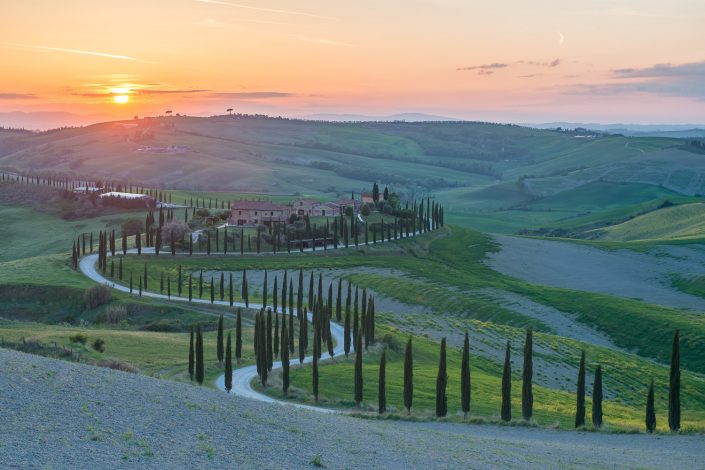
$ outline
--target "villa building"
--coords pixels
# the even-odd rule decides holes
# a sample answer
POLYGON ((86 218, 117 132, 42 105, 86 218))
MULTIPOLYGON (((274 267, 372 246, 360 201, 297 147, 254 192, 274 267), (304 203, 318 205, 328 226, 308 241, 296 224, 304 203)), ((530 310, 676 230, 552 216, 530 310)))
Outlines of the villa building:
POLYGON ((244 200, 240 200, 233 203, 231 209, 230 224, 237 225, 269 225, 273 222, 281 221, 285 222, 288 218, 292 207, 277 204, 270 201, 244 200))

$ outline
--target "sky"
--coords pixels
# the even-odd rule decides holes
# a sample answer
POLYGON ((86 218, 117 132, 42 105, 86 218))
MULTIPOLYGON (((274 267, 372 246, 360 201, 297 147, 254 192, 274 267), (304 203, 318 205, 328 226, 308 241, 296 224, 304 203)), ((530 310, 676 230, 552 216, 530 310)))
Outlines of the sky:
POLYGON ((495 0, 484 2, 461 0, 112 0, 2 0, 0 7, 0 120, 4 112, 69 112, 102 120, 161 114, 167 111, 190 115, 226 114, 226 110, 298 117, 321 113, 379 115, 416 112, 466 119, 501 122, 705 123, 705 1, 699 0, 495 0))

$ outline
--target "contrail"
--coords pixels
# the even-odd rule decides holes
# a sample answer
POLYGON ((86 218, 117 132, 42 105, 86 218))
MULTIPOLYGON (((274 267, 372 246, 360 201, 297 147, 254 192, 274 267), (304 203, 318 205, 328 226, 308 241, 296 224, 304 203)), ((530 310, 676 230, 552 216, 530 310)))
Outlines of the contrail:
POLYGON ((95 56, 114 59, 123 60, 135 61, 139 59, 133 57, 121 55, 92 51, 79 50, 46 46, 33 45, 19 44, 11 44, 13 45, 28 48, 51 51, 70 53, 95 56))
POLYGON ((310 13, 286 10, 258 7, 236 3, 232 3, 220 0, 194 0, 198 2, 210 4, 223 5, 232 7, 252 10, 273 13, 294 15, 325 19, 332 19, 327 17, 310 13))

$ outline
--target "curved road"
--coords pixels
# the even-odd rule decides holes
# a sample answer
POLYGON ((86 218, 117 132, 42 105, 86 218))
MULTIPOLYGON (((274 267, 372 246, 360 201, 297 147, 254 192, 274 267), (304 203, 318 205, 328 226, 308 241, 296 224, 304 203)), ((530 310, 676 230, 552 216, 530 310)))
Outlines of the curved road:
MULTIPOLYGON (((258 377, 255 365, 234 369, 233 374, 233 385, 232 394, 234 395, 271 403, 276 403, 328 413, 343 413, 343 411, 310 406, 286 401, 278 400, 263 394, 253 389, 252 384, 253 380, 258 377)), ((129 293, 129 287, 115 283, 103 276, 96 268, 99 254, 95 253, 83 257, 80 261, 79 266, 81 272, 94 281, 108 286, 119 291, 129 293)), ((334 349, 334 356, 340 356, 344 354, 344 332, 343 327, 331 321, 331 335, 336 345, 334 349)), ((189 302, 188 298, 175 296, 168 297, 167 295, 143 290, 142 296, 174 301, 189 302)), ((216 379, 215 384, 218 389, 225 391, 223 374, 216 379)), ((210 299, 198 299, 194 298, 191 303, 211 304, 210 299)), ((142 255, 154 255, 154 248, 142 248, 142 255)), ((272 371, 281 368, 281 361, 273 362, 272 371)), ((229 306, 229 302, 215 300, 213 304, 229 306)), ((259 309, 263 305, 250 302, 250 308, 259 309)), ((312 363, 312 355, 304 358, 304 363, 312 363)), ((243 302, 234 302, 235 307, 246 307, 243 302)), ((289 361, 292 366, 298 362, 298 357, 289 361)), ((127 253, 136 253, 136 249, 130 249, 127 253)), ((312 321, 312 316, 309 312, 308 317, 312 321)), ((139 295, 134 290, 132 295, 139 295)), ((295 308, 294 312, 298 313, 295 308)))

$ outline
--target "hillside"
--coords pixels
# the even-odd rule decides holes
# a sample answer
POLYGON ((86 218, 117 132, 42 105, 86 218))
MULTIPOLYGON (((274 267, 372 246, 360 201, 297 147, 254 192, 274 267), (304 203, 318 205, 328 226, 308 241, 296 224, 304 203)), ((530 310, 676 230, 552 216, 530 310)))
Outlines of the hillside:
POLYGON ((651 240, 658 239, 675 239, 698 238, 705 236, 705 203, 692 203, 683 205, 663 208, 643 215, 619 224, 596 231, 601 240, 618 241, 651 240))
POLYGON ((4 464, 12 468, 46 468, 70 464, 77 468, 109 467, 114 468, 218 468, 235 466, 239 468, 300 468, 308 466, 317 456, 326 468, 486 468, 488 464, 505 468, 538 468, 576 466, 588 461, 599 467, 634 467, 647 468, 686 467, 702 454, 703 445, 701 436, 623 435, 583 432, 559 432, 546 429, 487 425, 471 426, 439 422, 435 423, 364 420, 299 410, 225 396, 222 392, 169 381, 47 359, 0 349, 0 385, 4 424, 0 429, 4 464))

